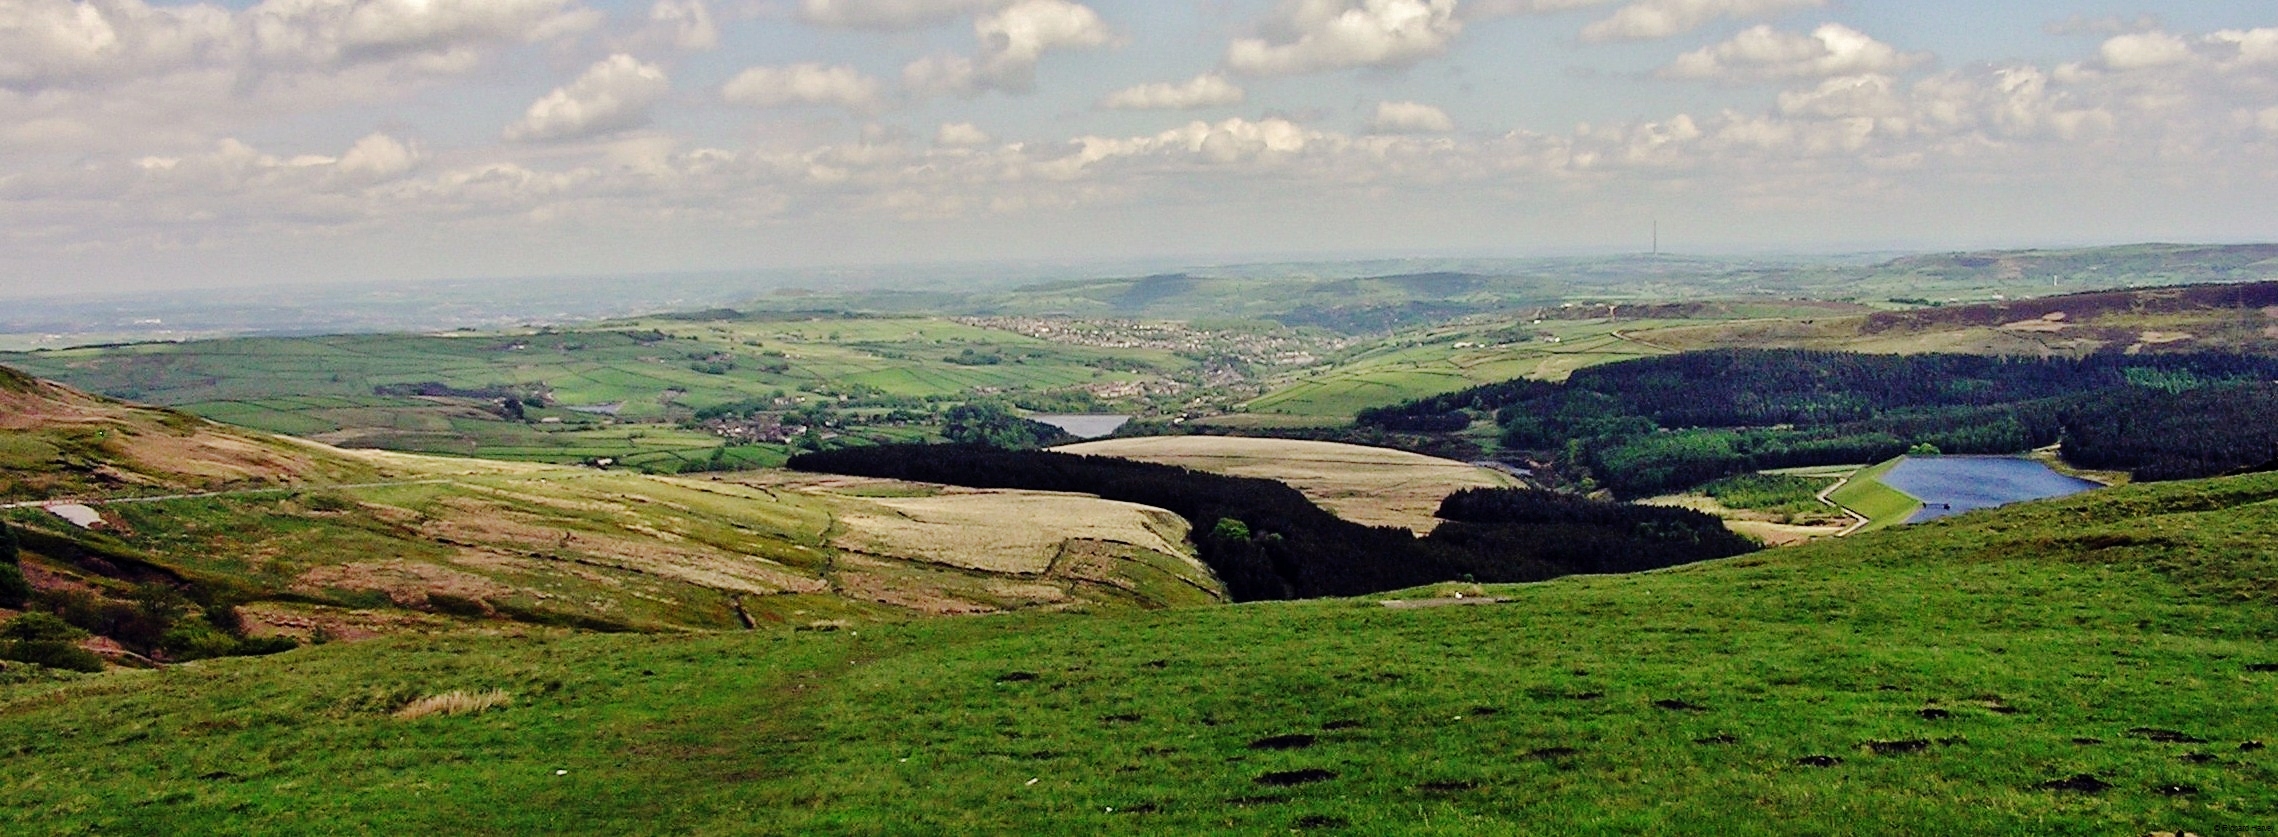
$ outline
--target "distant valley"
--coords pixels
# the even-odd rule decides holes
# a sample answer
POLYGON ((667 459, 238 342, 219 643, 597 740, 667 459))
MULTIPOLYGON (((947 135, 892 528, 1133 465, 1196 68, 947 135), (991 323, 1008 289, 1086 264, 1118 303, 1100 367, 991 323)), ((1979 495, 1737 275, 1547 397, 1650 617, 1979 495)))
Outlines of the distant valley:
POLYGON ((1316 276, 1285 266, 938 292, 767 293, 697 310, 545 325, 96 345, 0 356, 0 714, 10 718, 0 823, 88 830, 539 829, 565 816, 589 828, 723 832, 1363 830, 1495 830, 1507 810, 1552 811, 1582 831, 1810 832, 1834 809, 1863 831, 2249 832, 2271 818, 2273 502, 2278 489, 2278 248, 2150 246, 1842 260, 1597 259, 1432 265, 1449 271, 1316 276), (1037 417, 1096 414, 1113 437, 1083 441, 1037 417))

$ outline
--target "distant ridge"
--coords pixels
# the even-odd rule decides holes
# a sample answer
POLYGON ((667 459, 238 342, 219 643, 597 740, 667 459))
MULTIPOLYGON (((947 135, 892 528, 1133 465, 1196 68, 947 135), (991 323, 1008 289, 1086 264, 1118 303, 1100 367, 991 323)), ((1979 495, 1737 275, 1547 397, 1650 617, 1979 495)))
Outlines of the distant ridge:
POLYGON ((2063 315, 2053 322, 2090 321, 2114 314, 2164 315, 2234 310, 2244 311, 2278 306, 2278 281, 2260 281, 2241 284, 2172 286, 2118 291, 2083 292, 2023 300, 1872 313, 1866 316, 1865 332, 1870 333, 1926 329, 1945 326, 1997 326, 2063 315))

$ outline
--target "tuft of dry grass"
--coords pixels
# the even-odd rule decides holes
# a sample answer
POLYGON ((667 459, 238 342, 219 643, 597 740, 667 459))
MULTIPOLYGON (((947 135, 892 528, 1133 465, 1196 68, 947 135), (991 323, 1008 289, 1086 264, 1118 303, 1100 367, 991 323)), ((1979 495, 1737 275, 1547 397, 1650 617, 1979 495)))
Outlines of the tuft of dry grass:
POLYGON ((487 691, 470 693, 464 690, 455 690, 425 697, 413 701, 393 713, 397 719, 408 720, 435 715, 451 716, 478 713, 511 704, 512 696, 504 690, 493 689, 487 691))

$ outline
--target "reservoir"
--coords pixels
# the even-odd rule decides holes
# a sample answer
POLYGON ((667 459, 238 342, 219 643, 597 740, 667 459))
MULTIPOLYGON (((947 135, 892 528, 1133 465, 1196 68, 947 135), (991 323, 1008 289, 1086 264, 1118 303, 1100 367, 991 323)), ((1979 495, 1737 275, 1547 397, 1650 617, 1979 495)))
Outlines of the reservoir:
POLYGON ((1908 522, 1921 522, 1981 508, 1991 508, 2017 502, 2066 496, 2105 486, 2099 483, 2060 474, 2040 462, 2012 457, 1943 456, 1939 457, 1908 457, 1878 481, 1922 501, 1926 506, 1908 522))
POLYGON ((1131 416, 1104 414, 1066 414, 1062 415, 1038 415, 1028 416, 1032 420, 1055 426, 1078 438, 1091 439, 1106 437, 1130 421, 1131 416))

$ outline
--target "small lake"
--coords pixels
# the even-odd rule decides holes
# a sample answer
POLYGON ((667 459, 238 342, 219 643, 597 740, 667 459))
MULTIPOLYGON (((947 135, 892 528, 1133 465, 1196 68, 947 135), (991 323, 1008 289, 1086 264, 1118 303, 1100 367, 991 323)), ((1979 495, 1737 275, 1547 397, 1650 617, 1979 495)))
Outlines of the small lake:
POLYGON ((2072 495, 2105 486, 2096 482, 2063 475, 2036 461, 2011 457, 1944 456, 1938 457, 1909 457, 1880 479, 1884 484, 1921 500, 1926 506, 1908 522, 1922 522, 1969 511, 2027 501, 2072 495))
POLYGON ((1058 427, 1074 436, 1085 439, 1094 439, 1108 436, 1132 420, 1131 416, 1100 414, 1066 414, 1062 415, 1034 415, 1027 417, 1033 420, 1058 427))
POLYGON ((44 506, 45 510, 83 529, 91 529, 103 524, 103 518, 99 512, 86 505, 74 503, 57 503, 44 506))

